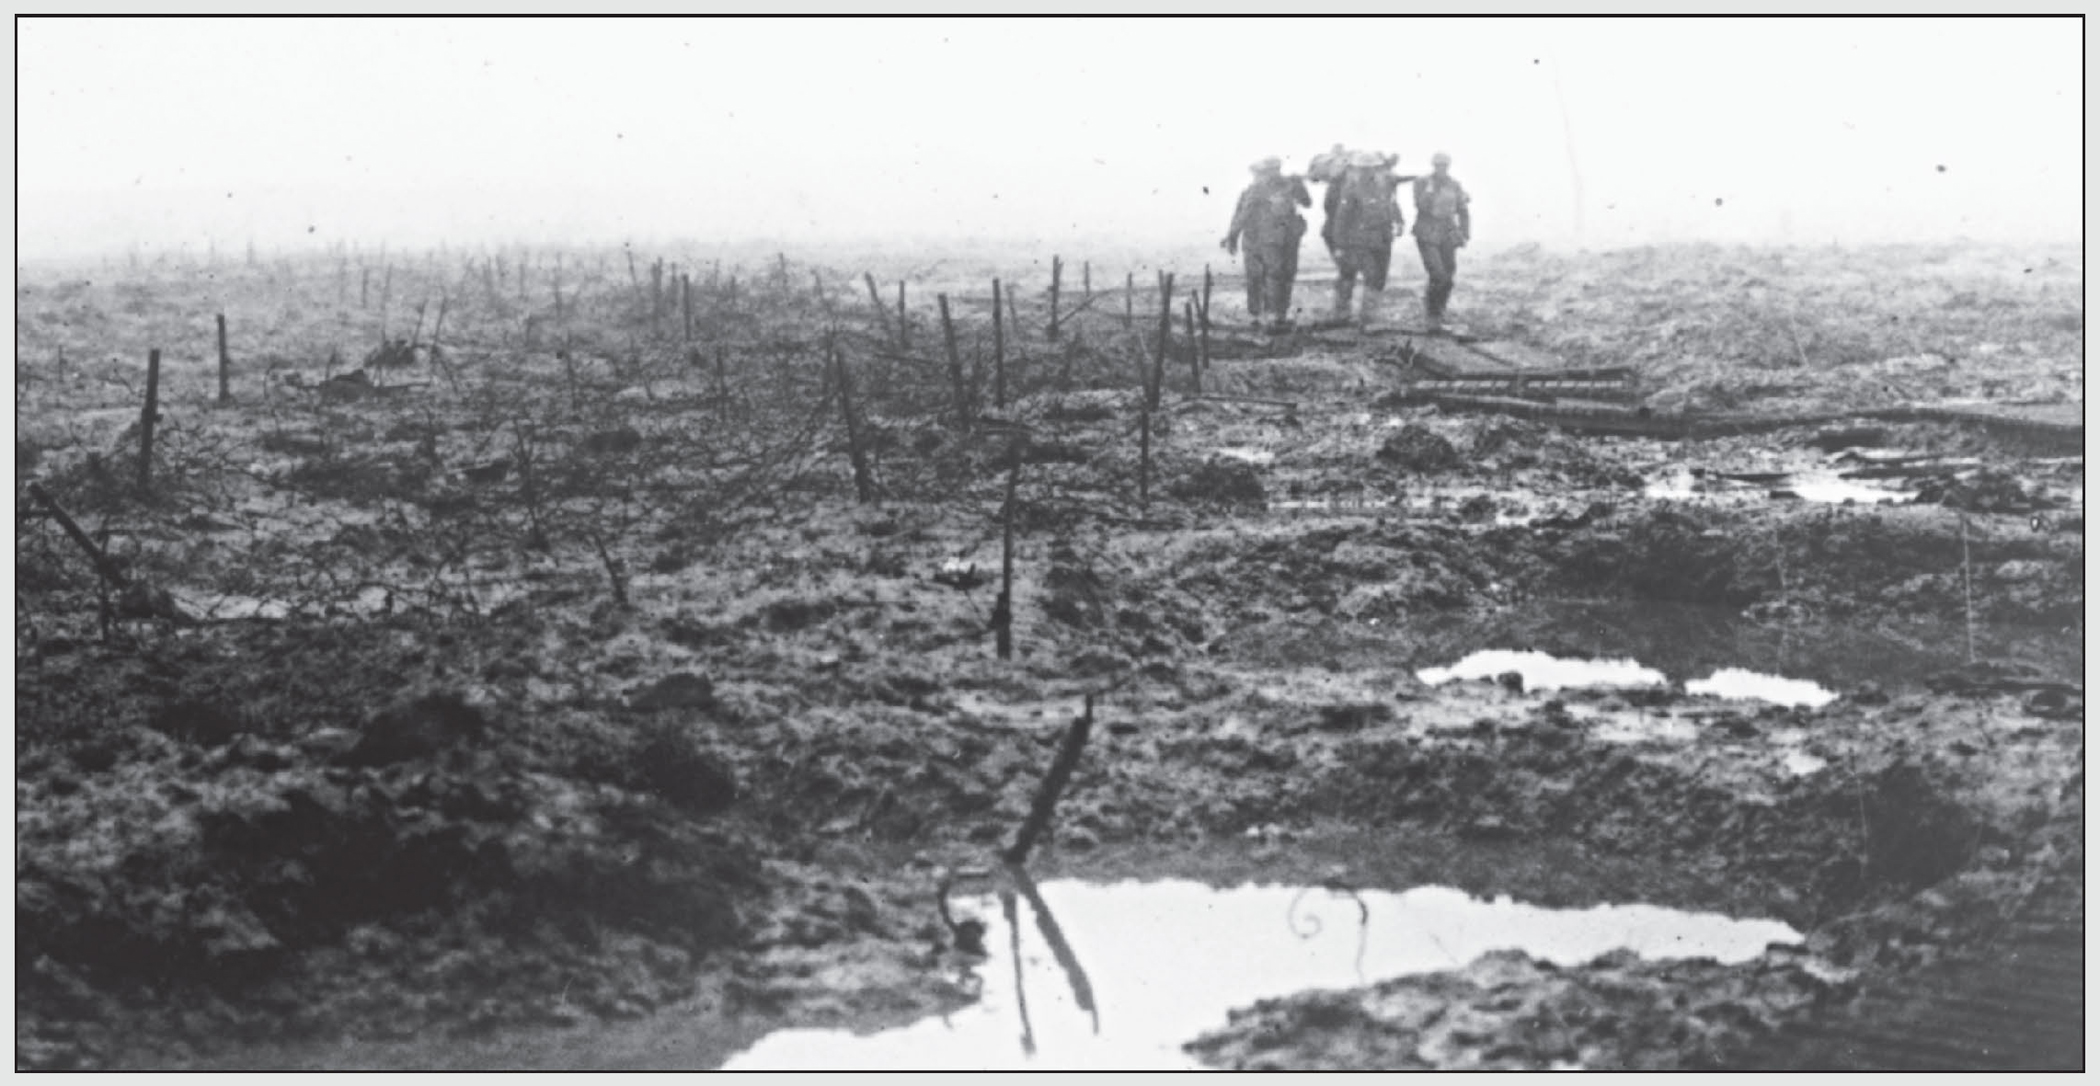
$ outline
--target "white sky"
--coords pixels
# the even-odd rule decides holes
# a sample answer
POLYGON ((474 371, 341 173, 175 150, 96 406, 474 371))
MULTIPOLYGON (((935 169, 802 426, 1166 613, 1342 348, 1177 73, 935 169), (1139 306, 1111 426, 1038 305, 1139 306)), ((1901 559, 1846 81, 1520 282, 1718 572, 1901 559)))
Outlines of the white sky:
POLYGON ((18 247, 26 258, 126 247, 476 244, 493 241, 998 239, 1117 235, 1136 243, 1220 237, 1250 160, 1281 153, 1294 171, 1335 141, 1399 152, 1406 172, 1443 148, 1474 197, 1476 243, 1606 246, 1676 240, 1808 243, 1970 238, 2076 242, 2082 239, 2083 26, 2078 20, 1420 20, 860 22, 25 19, 17 25, 18 247))

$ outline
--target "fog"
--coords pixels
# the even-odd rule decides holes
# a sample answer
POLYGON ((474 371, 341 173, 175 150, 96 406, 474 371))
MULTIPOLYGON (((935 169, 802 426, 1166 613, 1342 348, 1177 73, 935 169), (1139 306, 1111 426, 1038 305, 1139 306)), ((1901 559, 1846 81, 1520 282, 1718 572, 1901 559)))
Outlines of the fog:
POLYGON ((2067 20, 1422 20, 862 22, 19 19, 17 24, 18 260, 129 250, 186 251, 690 239, 897 244, 1097 237, 1176 245, 1222 236, 1250 160, 1281 154, 1295 171, 1335 141, 1397 152, 1407 173, 1444 149, 1474 198, 1476 244, 1605 247, 1675 241, 1817 244, 1952 239, 2077 242, 2082 238, 2082 22, 2067 20))

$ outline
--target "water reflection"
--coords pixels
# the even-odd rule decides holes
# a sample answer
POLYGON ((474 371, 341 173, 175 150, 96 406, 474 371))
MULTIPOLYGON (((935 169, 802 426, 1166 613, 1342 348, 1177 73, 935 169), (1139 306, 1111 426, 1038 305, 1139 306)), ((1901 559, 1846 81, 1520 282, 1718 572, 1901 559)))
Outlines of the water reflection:
POLYGON ((1773 942, 1799 942, 1799 934, 1777 921, 1735 919, 1637 904, 1559 911, 1499 899, 1487 902, 1441 886, 1397 892, 1349 889, 1335 884, 1217 888, 1186 880, 1095 884, 1057 879, 1036 887, 1020 878, 1006 893, 958 899, 986 917, 990 956, 975 968, 983 980, 981 1001, 957 1013, 863 1036, 844 1030, 786 1030, 771 1034, 727 1063, 726 1069, 1184 1069, 1196 1066, 1178 1046, 1225 1021, 1228 1010, 1260 999, 1315 988, 1345 988, 1397 975, 1458 967, 1489 950, 1514 947, 1566 967, 1622 947, 1652 958, 1695 957, 1745 961, 1773 942), (1024 902, 1035 915, 1031 939, 1018 915, 1024 902), (1074 944, 1084 946, 1092 972, 1078 970, 1074 944))

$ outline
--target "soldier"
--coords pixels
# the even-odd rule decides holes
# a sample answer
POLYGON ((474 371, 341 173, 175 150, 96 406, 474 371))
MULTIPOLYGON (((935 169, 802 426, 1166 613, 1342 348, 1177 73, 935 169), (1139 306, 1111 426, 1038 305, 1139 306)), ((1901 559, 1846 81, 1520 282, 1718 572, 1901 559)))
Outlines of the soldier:
POLYGON ((1335 317, 1346 320, 1352 316, 1351 302, 1356 278, 1361 274, 1365 289, 1362 318, 1366 324, 1382 319, 1382 296, 1389 268, 1393 239, 1405 224, 1394 196, 1399 180, 1390 170, 1395 160, 1371 151, 1351 152, 1345 173, 1329 187, 1331 245, 1338 272, 1334 309, 1335 317))
POLYGON ((1251 166, 1255 178, 1241 194, 1226 238, 1220 244, 1230 254, 1237 254, 1243 234, 1246 241, 1244 265, 1250 315, 1258 329, 1266 323, 1269 330, 1282 331, 1287 321, 1300 241, 1307 225, 1296 209, 1312 203, 1302 178, 1283 176, 1281 158, 1269 157, 1251 166))
POLYGON ((1341 190, 1339 183, 1347 169, 1349 153, 1344 144, 1336 143, 1331 150, 1314 156, 1305 175, 1308 180, 1324 186, 1322 239, 1331 257, 1335 251, 1334 228, 1335 213, 1341 190))
POLYGON ((1432 158, 1432 174, 1414 180, 1413 192, 1417 215, 1414 234, 1428 281, 1424 295, 1426 321, 1430 332, 1442 331, 1445 308, 1454 287, 1457 249, 1466 245, 1470 237, 1469 197, 1457 181, 1449 175, 1451 156, 1439 151, 1432 158))

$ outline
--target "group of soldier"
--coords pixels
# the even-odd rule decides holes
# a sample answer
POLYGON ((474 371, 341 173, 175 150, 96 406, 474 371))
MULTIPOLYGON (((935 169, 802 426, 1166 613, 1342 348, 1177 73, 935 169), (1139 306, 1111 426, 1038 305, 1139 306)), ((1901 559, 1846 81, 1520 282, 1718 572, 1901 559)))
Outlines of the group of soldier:
POLYGON ((1254 179, 1240 195, 1223 249, 1243 256, 1250 314, 1257 328, 1280 332, 1288 323, 1299 245, 1307 225, 1297 209, 1312 204, 1307 182, 1325 185, 1321 235, 1338 270, 1333 316, 1370 325, 1385 321, 1384 294, 1394 238, 1406 227, 1396 196, 1399 185, 1411 181, 1415 215, 1413 234, 1427 277, 1424 299, 1424 324, 1431 333, 1443 331, 1443 315, 1454 284, 1457 249, 1468 243, 1470 232, 1469 197, 1449 172, 1450 155, 1434 154, 1431 174, 1403 176, 1393 172, 1399 156, 1338 146, 1314 158, 1305 175, 1284 175, 1281 158, 1269 157, 1251 165, 1254 179), (1360 314, 1352 307, 1358 278, 1364 282, 1360 314))

